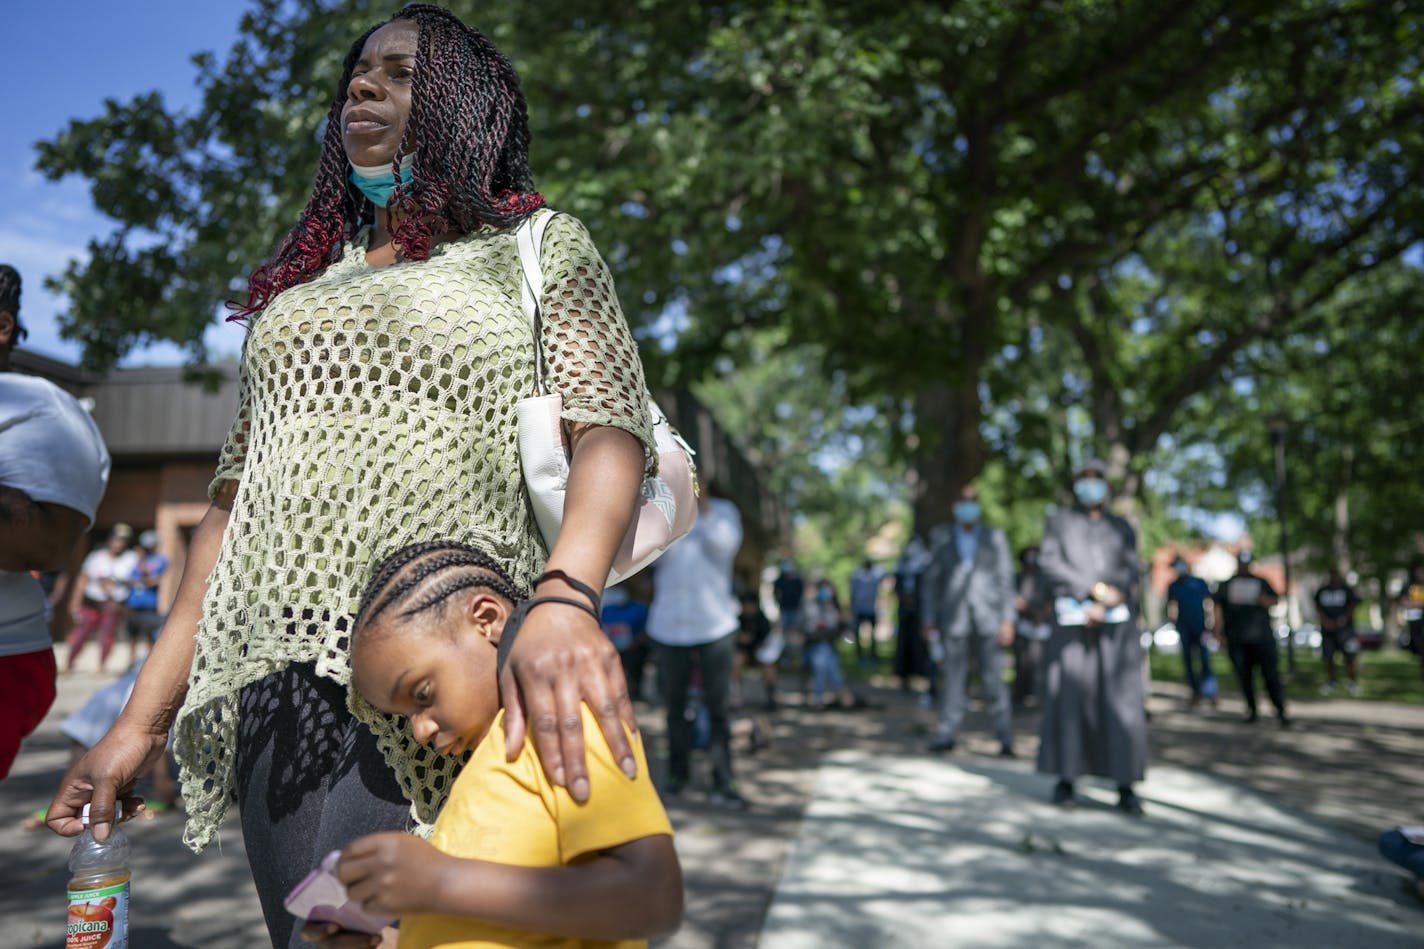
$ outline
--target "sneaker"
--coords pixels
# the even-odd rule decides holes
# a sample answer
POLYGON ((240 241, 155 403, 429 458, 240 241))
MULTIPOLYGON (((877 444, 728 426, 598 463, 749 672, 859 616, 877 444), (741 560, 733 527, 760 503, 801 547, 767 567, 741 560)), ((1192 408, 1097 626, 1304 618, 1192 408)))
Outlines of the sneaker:
POLYGON ((1144 812, 1141 802, 1131 787, 1121 787, 1119 791, 1119 799, 1116 807, 1125 814, 1132 817, 1142 817, 1144 812))
POLYGON ((1013 746, 1005 743, 1001 748, 998 754, 998 757, 1006 759, 1017 759, 1018 756, 1013 746))
POLYGON ((956 746, 956 741, 952 738, 939 738, 932 741, 928 747, 929 752, 947 754, 953 751, 956 746))
POLYGON ((1324 697, 1327 697, 1331 695, 1336 691, 1337 687, 1336 682, 1326 682, 1319 687, 1319 694, 1324 697))
POLYGON ((1250 711, 1242 720, 1243 724, 1255 724, 1258 720, 1258 713, 1254 711, 1250 711))
POLYGON ((710 806, 733 811, 745 811, 750 807, 749 802, 735 790, 731 789, 712 790, 708 796, 708 802, 710 806))
POLYGON ((918 707, 927 709, 931 707, 932 703, 932 698, 929 693, 921 693, 918 699, 918 707))
POLYGON ((1288 729, 1292 727, 1293 721, 1284 713, 1280 713, 1278 716, 1279 726, 1283 729, 1288 729))
POLYGON ((1359 697, 1361 693, 1361 689, 1358 682, 1354 681, 1347 682, 1346 689, 1347 693, 1352 697, 1359 697))
POLYGON ((1056 784, 1052 793, 1051 802, 1055 805, 1062 807, 1072 807, 1074 804, 1074 787, 1071 781, 1064 780, 1059 780, 1056 784))

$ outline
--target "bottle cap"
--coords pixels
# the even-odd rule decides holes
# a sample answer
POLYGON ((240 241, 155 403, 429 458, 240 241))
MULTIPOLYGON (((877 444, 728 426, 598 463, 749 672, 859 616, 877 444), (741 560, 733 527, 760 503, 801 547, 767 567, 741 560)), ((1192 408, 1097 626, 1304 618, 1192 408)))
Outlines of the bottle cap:
MULTIPOLYGON (((90 802, 83 805, 80 817, 83 826, 86 827, 90 826, 90 802)), ((122 802, 116 801, 114 805, 115 812, 114 817, 116 823, 122 816, 122 802)))

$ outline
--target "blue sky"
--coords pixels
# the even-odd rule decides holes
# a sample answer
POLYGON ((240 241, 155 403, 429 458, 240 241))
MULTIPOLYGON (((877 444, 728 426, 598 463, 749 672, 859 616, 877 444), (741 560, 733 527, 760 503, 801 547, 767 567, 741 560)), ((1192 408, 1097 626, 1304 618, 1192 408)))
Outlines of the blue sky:
MULTIPOLYGON (((84 181, 73 179, 51 184, 34 170, 34 141, 54 136, 72 118, 89 118, 99 114, 106 97, 122 101, 154 89, 161 91, 170 106, 190 107, 198 101, 192 54, 205 49, 225 53, 235 37, 247 0, 140 0, 136 2, 62 1, 38 4, 16 4, 6 11, 8 68, 13 94, 8 97, 4 135, 0 135, 0 261, 17 266, 24 282, 21 316, 30 333, 22 348, 73 361, 79 347, 60 338, 55 317, 65 302, 43 288, 44 278, 61 272, 70 257, 82 256, 88 239, 110 232, 112 225, 93 210, 84 181)), ((179 351, 162 345, 132 355, 124 365, 181 362, 179 351)), ((215 353, 234 352, 240 344, 240 329, 216 326, 209 334, 215 353)))

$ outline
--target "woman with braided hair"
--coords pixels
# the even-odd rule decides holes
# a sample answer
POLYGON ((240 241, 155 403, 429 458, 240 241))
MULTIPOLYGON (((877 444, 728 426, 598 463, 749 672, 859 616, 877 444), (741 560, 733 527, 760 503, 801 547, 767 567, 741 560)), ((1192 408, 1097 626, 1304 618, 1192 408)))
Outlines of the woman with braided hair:
POLYGON ((120 799, 126 820, 140 803, 131 787, 174 730, 188 819, 185 840, 197 850, 209 843, 233 797, 239 805, 248 855, 275 947, 297 941, 281 898, 324 854, 363 834, 434 822, 461 762, 418 744, 402 721, 379 713, 350 691, 349 636, 371 565, 422 538, 447 537, 487 550, 513 582, 542 600, 508 650, 500 681, 508 755, 516 756, 528 732, 551 782, 580 802, 589 797, 581 705, 589 707, 614 758, 630 777, 638 769, 627 729, 636 727, 618 657, 593 616, 565 600, 596 604, 648 467, 655 463, 641 364, 605 265, 581 224, 566 214, 552 217, 541 246, 544 378, 561 397, 571 459, 563 529, 547 551, 532 516, 520 469, 515 404, 533 388, 535 342, 521 306, 515 227, 543 204, 529 171, 527 114, 515 70, 484 36, 441 8, 414 3, 358 39, 349 51, 329 117, 311 198, 295 226, 251 277, 238 407, 165 629, 115 727, 65 775, 47 821, 61 835, 80 833, 79 809, 89 802, 97 837, 104 839, 120 799))

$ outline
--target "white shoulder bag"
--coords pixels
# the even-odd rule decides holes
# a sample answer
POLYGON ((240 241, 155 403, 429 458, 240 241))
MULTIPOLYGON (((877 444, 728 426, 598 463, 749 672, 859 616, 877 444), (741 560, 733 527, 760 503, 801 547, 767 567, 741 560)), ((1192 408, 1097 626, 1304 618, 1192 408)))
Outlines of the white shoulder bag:
MULTIPOLYGON (((517 404, 519 448, 524 479, 535 517, 546 547, 552 551, 561 527, 569 472, 569 451, 564 434, 561 395, 548 392, 544 377, 542 337, 542 301, 543 278, 540 257, 543 235, 555 213, 543 208, 524 220, 516 232, 522 271, 521 295, 524 312, 531 325, 534 344, 534 394, 517 404)), ((639 504, 630 527, 616 555, 607 582, 617 584, 650 564, 671 544, 689 532, 697 519, 699 490, 692 450, 671 426, 666 415, 648 395, 659 467, 657 476, 643 479, 639 504)))

